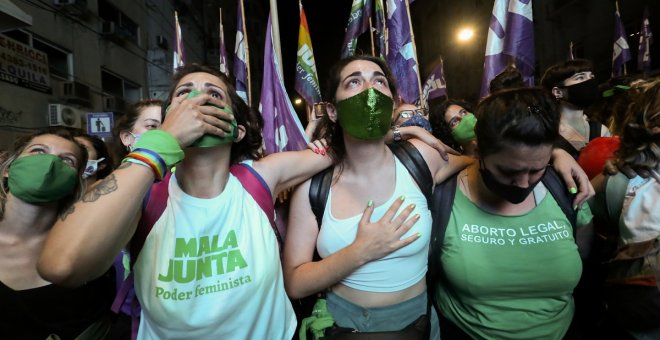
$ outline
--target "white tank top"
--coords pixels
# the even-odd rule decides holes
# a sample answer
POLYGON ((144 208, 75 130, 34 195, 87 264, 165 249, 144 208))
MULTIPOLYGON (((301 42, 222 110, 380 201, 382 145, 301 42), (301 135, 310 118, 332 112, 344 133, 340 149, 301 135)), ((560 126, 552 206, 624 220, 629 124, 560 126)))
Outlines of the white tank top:
MULTIPOLYGON (((428 254, 432 220, 426 199, 405 167, 395 156, 396 180, 394 193, 385 203, 375 208, 371 218, 372 222, 378 221, 386 212, 394 201, 401 196, 405 196, 405 201, 399 210, 400 212, 411 203, 417 204, 410 217, 420 213, 420 218, 417 222, 407 233, 403 235, 402 239, 419 232, 422 236, 412 243, 380 259, 367 263, 342 280, 342 284, 354 289, 373 292, 393 292, 402 290, 415 284, 425 276, 427 269, 428 254)), ((362 214, 344 219, 337 219, 332 214, 332 188, 328 196, 322 221, 322 226, 317 241, 317 247, 319 255, 324 258, 342 249, 354 241, 362 214)))
POLYGON ((219 196, 209 199, 196 198, 188 195, 181 190, 173 173, 169 186, 169 196, 166 209, 149 234, 139 255, 135 267, 135 287, 142 309, 138 339, 291 339, 295 332, 296 320, 291 304, 285 293, 277 241, 267 218, 256 202, 234 176, 230 175, 225 189, 219 196))

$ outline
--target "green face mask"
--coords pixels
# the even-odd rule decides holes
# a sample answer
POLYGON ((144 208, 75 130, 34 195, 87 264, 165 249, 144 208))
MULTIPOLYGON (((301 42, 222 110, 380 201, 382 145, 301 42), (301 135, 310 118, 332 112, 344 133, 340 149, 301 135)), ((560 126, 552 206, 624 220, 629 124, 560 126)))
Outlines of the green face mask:
MULTIPOLYGON (((191 147, 212 147, 224 144, 232 143, 236 140, 238 131, 237 128, 237 123, 236 119, 229 122, 232 126, 232 130, 230 135, 223 137, 212 135, 206 134, 201 137, 192 144, 191 143, 191 147)), ((199 91, 193 90, 189 92, 186 98, 189 99, 197 96, 202 93, 199 91)), ((215 105, 211 104, 207 104, 207 105, 216 107, 224 111, 229 113, 233 113, 230 107, 219 107, 215 105)))
POLYGON ((389 131, 391 123, 391 117, 393 109, 393 99, 372 87, 362 92, 349 98, 337 102, 336 107, 339 124, 347 134, 359 139, 370 140, 382 138, 389 131))
POLYGON ((78 181, 78 175, 76 171, 65 163, 57 156, 49 154, 38 154, 22 157, 17 159, 10 165, 8 182, 9 192, 14 196, 28 203, 35 204, 48 203, 57 201, 70 194, 78 181))
POLYGON ((468 113, 463 117, 459 123, 451 132, 453 137, 456 142, 461 143, 466 143, 475 139, 476 139, 475 130, 477 119, 472 113, 468 113))

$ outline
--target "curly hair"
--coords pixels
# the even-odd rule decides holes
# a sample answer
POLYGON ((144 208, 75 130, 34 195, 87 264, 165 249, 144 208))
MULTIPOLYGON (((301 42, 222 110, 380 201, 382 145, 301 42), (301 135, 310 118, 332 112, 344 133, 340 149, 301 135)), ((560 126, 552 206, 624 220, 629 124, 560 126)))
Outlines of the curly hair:
MULTIPOLYGON (((78 177, 77 183, 72 192, 58 202, 58 215, 62 213, 72 205, 76 201, 80 199, 85 191, 85 181, 81 178, 85 169, 88 157, 87 152, 84 146, 75 140, 74 135, 71 131, 65 128, 54 127, 43 130, 16 140, 11 150, 7 152, 0 165, 0 173, 7 174, 11 165, 21 154, 32 141, 36 137, 44 135, 54 135, 63 138, 75 144, 79 149, 81 157, 78 161, 77 171, 78 177)), ((4 177, 0 182, 0 220, 3 218, 5 205, 9 191, 8 184, 8 178, 4 177)))
MULTIPOLYGON (((390 69, 382 59, 368 55, 354 55, 340 60, 332 66, 330 70, 324 97, 324 101, 334 104, 336 104, 336 92, 342 80, 341 73, 346 66, 352 62, 360 60, 372 62, 380 67, 388 82, 388 86, 393 98, 398 98, 396 82, 390 69)), ((314 140, 326 139, 331 147, 328 151, 335 163, 341 163, 345 156, 346 152, 343 137, 343 131, 340 125, 335 123, 325 114, 321 119, 314 132, 312 138, 314 140)))
POLYGON ((453 105, 459 106, 470 112, 473 112, 473 107, 469 102, 458 99, 448 99, 437 105, 431 105, 429 115, 429 120, 433 131, 433 135, 447 145, 454 149, 462 152, 462 146, 452 137, 452 129, 445 120, 445 114, 448 108, 453 105))
POLYGON ((260 113, 255 109, 250 108, 247 104, 237 93, 235 88, 229 78, 217 69, 209 66, 193 63, 177 68, 175 75, 173 76, 172 83, 168 98, 168 104, 172 100, 176 88, 182 78, 191 73, 205 73, 210 74, 219 78, 227 88, 228 95, 231 101, 231 108, 234 116, 238 124, 244 126, 246 130, 246 134, 240 142, 232 144, 230 160, 231 164, 239 162, 246 159, 258 159, 262 157, 261 149, 262 143, 262 135, 263 119, 260 113))
POLYGON ((617 154, 619 166, 628 166, 634 168, 656 169, 660 163, 660 133, 652 130, 660 127, 660 77, 643 85, 643 91, 637 101, 633 104, 628 112, 629 120, 624 129, 619 149, 616 154, 617 154))

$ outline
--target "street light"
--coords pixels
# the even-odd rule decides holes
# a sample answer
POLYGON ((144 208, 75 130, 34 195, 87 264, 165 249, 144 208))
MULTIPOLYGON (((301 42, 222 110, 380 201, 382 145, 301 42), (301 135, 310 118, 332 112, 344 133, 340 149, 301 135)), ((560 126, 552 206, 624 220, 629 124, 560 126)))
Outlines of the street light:
POLYGON ((461 42, 466 42, 470 40, 474 37, 474 31, 473 29, 469 27, 465 27, 465 28, 460 29, 457 35, 458 40, 461 42))
POLYGON ((303 102, 301 98, 296 98, 294 99, 294 103, 296 106, 300 106, 302 103, 303 102))

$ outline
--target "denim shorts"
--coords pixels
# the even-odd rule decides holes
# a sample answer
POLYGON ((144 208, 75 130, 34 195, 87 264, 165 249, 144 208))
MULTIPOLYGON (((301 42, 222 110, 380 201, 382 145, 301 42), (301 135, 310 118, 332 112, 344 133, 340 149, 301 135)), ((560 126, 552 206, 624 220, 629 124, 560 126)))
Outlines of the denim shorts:
MULTIPOLYGON (((357 329, 362 332, 391 331, 396 331, 401 330, 412 323, 421 316, 426 314, 427 310, 427 293, 425 292, 413 298, 393 305, 373 308, 365 308, 355 304, 331 292, 326 292, 326 298, 328 309, 338 326, 357 329)), ((439 322, 435 309, 431 307, 431 339, 440 339, 439 322)))

